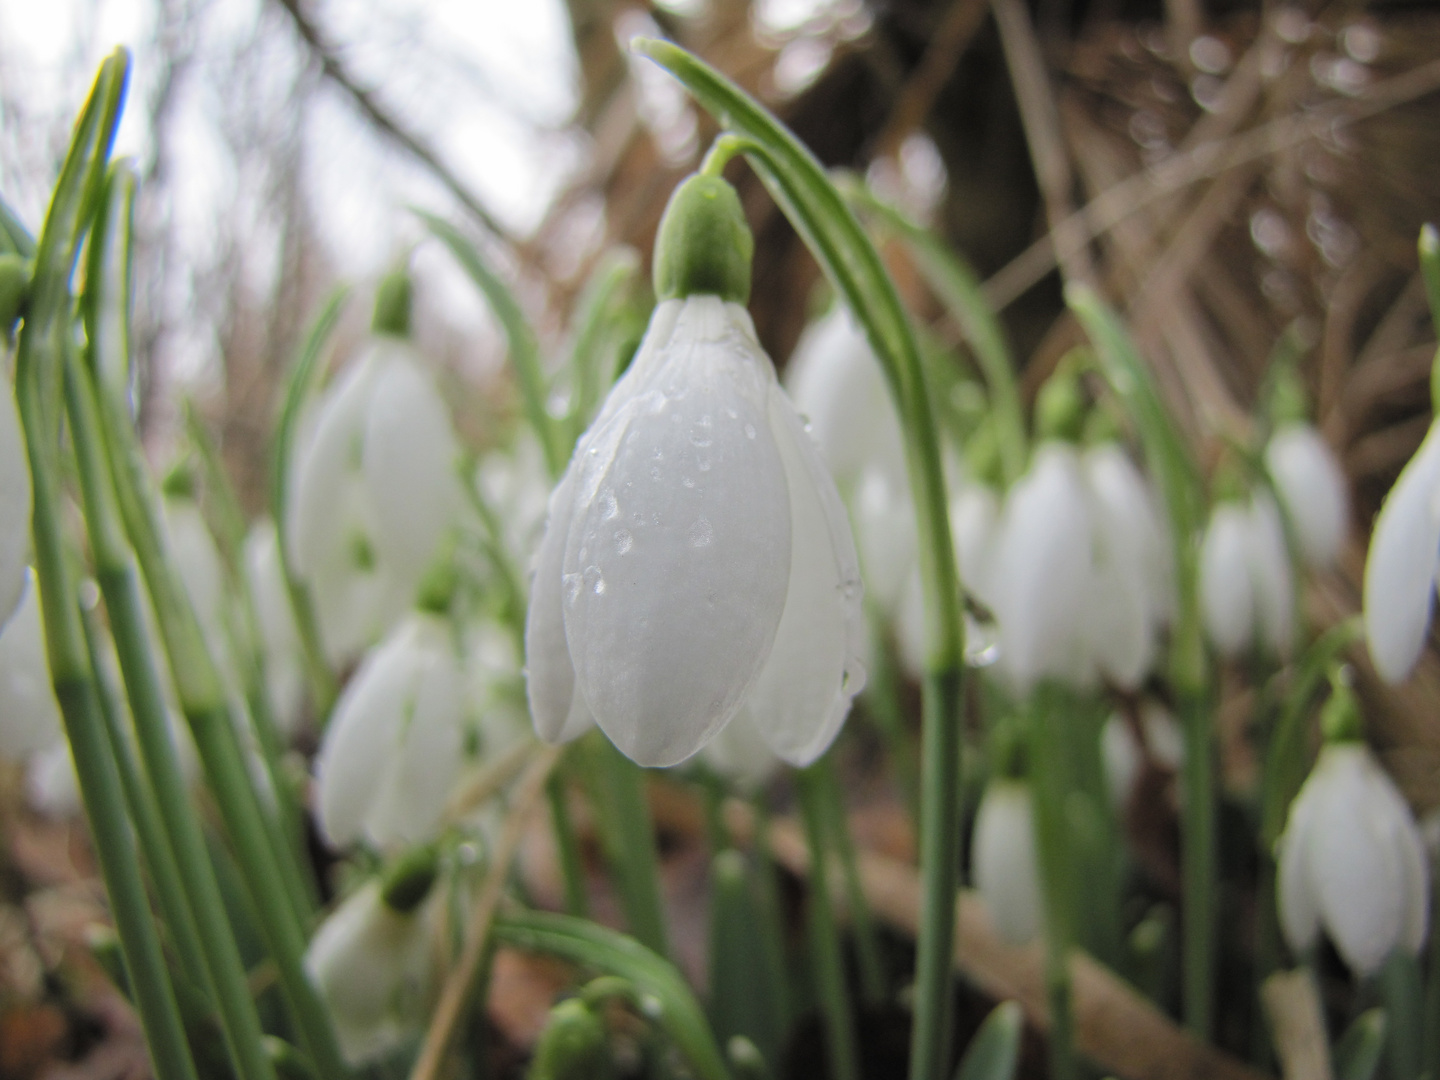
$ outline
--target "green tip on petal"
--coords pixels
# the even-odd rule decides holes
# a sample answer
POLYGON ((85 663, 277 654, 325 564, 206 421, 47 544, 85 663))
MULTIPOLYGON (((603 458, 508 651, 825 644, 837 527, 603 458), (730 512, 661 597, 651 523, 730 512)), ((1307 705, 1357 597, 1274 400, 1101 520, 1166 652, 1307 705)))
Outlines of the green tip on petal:
POLYGON ((402 266, 384 277, 378 286, 372 320, 373 333, 408 338, 411 331, 412 285, 408 270, 402 266))
POLYGON ((1358 702, 1350 683, 1350 673, 1347 667, 1339 665, 1330 672, 1331 694, 1322 709, 1320 720, 1321 730, 1326 743, 1363 741, 1363 727, 1358 702))
POLYGON ((735 189, 721 177, 696 174, 683 181, 673 192, 658 229, 654 255, 654 287, 658 300, 681 299, 694 295, 714 294, 729 302, 744 304, 749 299, 754 242, 735 189))
POLYGON ((1078 366, 1063 360, 1054 373, 1041 387, 1035 403, 1035 426, 1039 439, 1057 439, 1077 443, 1084 429, 1088 408, 1085 392, 1080 380, 1078 366))
POLYGON ((381 895, 384 904, 392 910, 402 914, 411 913, 426 898, 438 874, 439 854, 436 845, 428 844, 413 849, 407 852, 387 870, 383 878, 381 895))

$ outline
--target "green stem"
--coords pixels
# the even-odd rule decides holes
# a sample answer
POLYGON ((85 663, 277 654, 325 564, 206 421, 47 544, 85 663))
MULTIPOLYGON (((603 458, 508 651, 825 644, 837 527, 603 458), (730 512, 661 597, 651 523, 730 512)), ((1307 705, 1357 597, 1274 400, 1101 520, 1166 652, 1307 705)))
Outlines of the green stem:
POLYGON ((1440 860, 1436 860, 1432 868, 1430 899, 1431 903, 1428 959, 1423 1010, 1423 1033, 1421 1053, 1422 1075, 1434 1080, 1440 1077, 1440 933, 1437 927, 1437 917, 1440 913, 1440 860))
POLYGON ((278 844, 248 769, 231 717, 217 668, 206 647, 194 612, 166 551, 155 502, 136 437, 122 401, 108 394, 99 409, 124 523, 154 605, 180 701, 248 887, 268 949, 276 964, 281 987, 303 1044, 322 1080, 340 1080, 348 1076, 326 1010, 304 969, 306 914, 297 905, 296 879, 299 873, 287 845, 278 844))
POLYGON ((616 879, 630 932, 641 943, 662 958, 669 953, 655 846, 655 835, 645 791, 645 772, 616 749, 606 738, 597 737, 590 740, 600 796, 596 801, 604 846, 616 879))
POLYGON ((847 905, 851 919, 860 977, 861 999, 865 1004, 878 1005, 886 996, 884 967, 878 937, 860 879, 855 847, 848 828, 843 797, 832 757, 827 754, 811 766, 822 792, 824 812, 832 842, 840 861, 847 905))
POLYGON ((769 986, 769 997, 776 1014, 775 1029, 783 1034, 788 1031, 791 1019, 791 999, 786 952, 786 935, 779 888, 779 868, 773 856, 769 839, 770 815, 763 798, 758 796, 752 802, 755 823, 753 845, 756 861, 756 877, 760 943, 762 947, 766 982, 769 986))
POLYGON ((1215 955, 1216 853, 1214 772, 1210 706, 1205 696, 1191 695, 1181 700, 1180 709, 1185 746, 1183 808, 1181 826, 1183 890, 1183 1010, 1186 1027, 1201 1040, 1209 1040, 1212 1027, 1215 955))
POLYGON ((271 515, 277 527, 279 560, 301 648, 303 662, 318 718, 327 717, 338 695, 338 683, 326 659, 313 598, 305 582, 299 578, 291 564, 288 539, 289 483, 301 416, 315 381, 323 348, 340 317, 348 292, 343 286, 333 291, 310 328, 290 372, 274 443, 274 457, 271 464, 271 515))
POLYGON ((126 730, 118 689, 110 682, 100 650, 100 633, 92 613, 82 610, 82 625, 95 684, 97 703, 109 740, 121 786, 155 896, 185 976, 193 986, 213 999, 214 995, 197 925, 183 887, 181 874, 157 808, 146 787, 126 730))
POLYGON ((128 545, 124 539, 108 461, 100 444, 99 419, 93 381, 74 355, 67 359, 66 386, 71 433, 84 501, 87 529, 99 584, 104 595, 141 751, 180 884, 174 895, 186 904, 204 961, 199 987, 208 987, 216 999, 227 1046, 239 1076, 247 1080, 273 1080, 273 1070, 259 1045, 261 1030, 241 961, 210 866, 199 824, 189 803, 167 719, 159 674, 154 661, 128 545))
POLYGON ((797 771, 796 776, 810 858, 807 929, 811 954, 811 963, 825 1024, 830 1073, 834 1080, 859 1080, 859 1056, 850 997, 845 978, 840 936, 831 905, 828 856, 826 851, 827 825, 827 803, 821 779, 811 768, 797 771))
POLYGON ((601 358, 619 346, 616 340, 617 322, 614 306, 630 285, 638 272, 639 261, 633 249, 619 248, 603 257, 583 292, 578 306, 580 314, 569 364, 574 388, 567 440, 571 449, 583 432, 600 398, 602 377, 601 358))
POLYGON ((1074 1049, 1074 1018, 1069 960, 1075 938, 1074 915, 1080 897, 1075 897, 1073 855, 1067 811, 1067 752, 1060 690, 1043 683, 1032 693, 1030 730, 1031 790, 1045 914, 1046 969, 1045 978, 1051 1016, 1051 1028, 1048 1047, 1051 1080, 1077 1080, 1079 1074, 1074 1049))
POLYGON ((562 876, 566 910, 568 914, 579 917, 588 917, 588 904, 582 860, 567 797, 567 788, 563 774, 557 769, 547 781, 546 792, 562 876))
POLYGON ((128 71, 128 54, 120 49, 105 61, 76 127, 37 245, 27 313, 17 344, 15 394, 30 464, 33 505, 31 529, 52 685, 59 703, 96 856, 105 885, 154 1070, 159 1080, 195 1080, 196 1075, 144 887, 137 848, 97 700, 60 518, 62 497, 59 440, 64 354, 72 331, 70 283, 81 239, 92 218, 95 199, 118 122, 128 71))

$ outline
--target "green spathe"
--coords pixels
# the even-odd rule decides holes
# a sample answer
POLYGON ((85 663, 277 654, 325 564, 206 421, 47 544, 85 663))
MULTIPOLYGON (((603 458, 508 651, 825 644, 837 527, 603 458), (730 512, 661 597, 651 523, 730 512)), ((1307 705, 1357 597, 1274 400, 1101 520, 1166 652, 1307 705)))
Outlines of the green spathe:
POLYGON ((654 255, 654 287, 658 300, 680 299, 699 294, 714 294, 729 302, 745 304, 749 299, 754 242, 734 187, 718 176, 695 174, 683 181, 672 194, 658 229, 654 255))

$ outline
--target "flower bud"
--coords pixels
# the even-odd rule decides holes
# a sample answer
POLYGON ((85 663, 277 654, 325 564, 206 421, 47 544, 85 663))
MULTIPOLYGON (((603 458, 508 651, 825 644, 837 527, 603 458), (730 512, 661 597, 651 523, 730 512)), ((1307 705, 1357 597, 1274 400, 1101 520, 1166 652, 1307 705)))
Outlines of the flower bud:
POLYGON ((599 1080, 613 1073, 608 1048, 608 1038, 603 1023, 585 1002, 576 997, 559 1002, 551 1010, 546 1025, 539 1038, 526 1080, 599 1080))
POLYGON ((972 876, 1000 936, 1011 944, 1022 945, 1037 936, 1043 928, 1043 906, 1031 793, 1025 781, 1000 779, 987 786, 976 815, 972 852, 972 876))

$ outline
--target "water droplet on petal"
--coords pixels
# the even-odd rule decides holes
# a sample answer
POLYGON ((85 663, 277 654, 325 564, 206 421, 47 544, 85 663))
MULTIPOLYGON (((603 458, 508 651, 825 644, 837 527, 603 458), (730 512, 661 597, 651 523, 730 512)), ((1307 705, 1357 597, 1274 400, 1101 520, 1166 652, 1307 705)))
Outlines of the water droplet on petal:
POLYGON ((627 530, 621 529, 616 531, 614 535, 615 549, 618 554, 623 555, 628 553, 632 549, 634 541, 632 534, 627 530))
POLYGON ((756 438, 757 434, 754 424, 746 423, 744 427, 744 431, 747 438, 752 440, 756 438))
POLYGON ((573 605, 578 598, 582 587, 582 576, 577 573, 568 573, 563 575, 563 581, 566 603, 573 605))
POLYGON ((696 485, 695 479, 687 476, 682 478, 682 486, 688 489, 694 489, 696 485))
POLYGON ((599 506, 602 520, 611 520, 617 516, 619 512, 618 502, 612 489, 607 488, 602 490, 599 499, 599 506))
POLYGON ((713 442, 713 422, 710 414, 704 414, 695 425, 690 435, 690 440, 692 444, 698 447, 710 446, 713 442))
POLYGON ((692 547, 699 548, 709 547, 713 540, 713 528, 707 518, 699 517, 691 526, 689 532, 689 542, 692 547))
POLYGON ((651 468, 650 473, 652 480, 657 481, 661 480, 662 473, 659 467, 656 466, 651 468))
POLYGON ((606 586, 600 567, 592 564, 586 567, 584 571, 584 585, 597 596, 605 594, 606 586))

